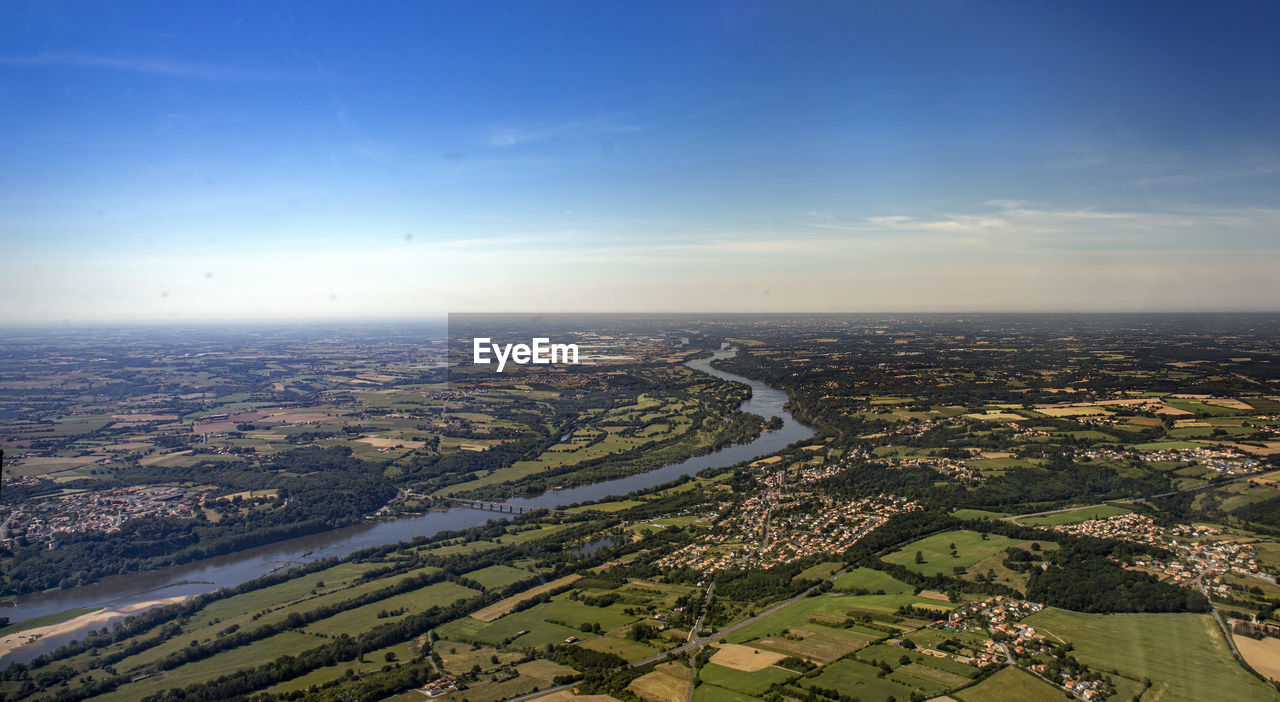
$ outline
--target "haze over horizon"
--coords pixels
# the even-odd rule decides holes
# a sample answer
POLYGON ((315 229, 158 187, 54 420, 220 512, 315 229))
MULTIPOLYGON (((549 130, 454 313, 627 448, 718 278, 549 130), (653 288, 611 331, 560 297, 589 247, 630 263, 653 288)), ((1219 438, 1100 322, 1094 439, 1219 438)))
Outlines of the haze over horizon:
POLYGON ((943 2, 896 4, 643 3, 273 4, 259 6, 13 2, 0 9, 0 238, 5 248, 1 322, 439 317, 449 312, 696 312, 1280 311, 1280 55, 1280 5, 1265 3, 1058 4, 943 2))

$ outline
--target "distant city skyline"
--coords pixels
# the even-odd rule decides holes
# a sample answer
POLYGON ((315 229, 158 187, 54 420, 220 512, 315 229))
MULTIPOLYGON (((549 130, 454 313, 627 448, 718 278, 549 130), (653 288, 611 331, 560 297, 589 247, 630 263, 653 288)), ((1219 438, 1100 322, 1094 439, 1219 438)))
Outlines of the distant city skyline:
POLYGON ((699 312, 1280 311, 1280 48, 1280 7, 1272 3, 1042 4, 1008 2, 834 3, 274 3, 261 6, 16 2, 0 7, 0 239, 5 247, 0 322, 412 318, 482 311, 699 312))

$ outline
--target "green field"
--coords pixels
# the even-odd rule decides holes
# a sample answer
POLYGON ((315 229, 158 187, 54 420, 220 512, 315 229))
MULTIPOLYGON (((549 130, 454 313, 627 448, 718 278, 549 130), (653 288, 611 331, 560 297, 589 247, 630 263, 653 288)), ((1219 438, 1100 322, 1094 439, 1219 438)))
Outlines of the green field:
POLYGON ((972 687, 950 694, 963 702, 1039 702, 1050 699, 1061 699, 1064 692, 1027 672, 1014 667, 1005 667, 972 687))
POLYGON ((284 655, 296 655, 310 649, 325 645, 328 640, 295 631, 286 631, 250 644, 222 652, 209 658, 179 666, 169 671, 164 676, 156 676, 121 686, 112 692, 95 698, 107 702, 118 700, 122 702, 132 702, 173 687, 181 687, 216 678, 239 669, 260 665, 284 655))
POLYGON ((800 683, 804 687, 814 686, 826 689, 833 689, 862 700, 884 700, 891 696, 899 700, 909 700, 913 689, 900 682, 884 677, 879 677, 880 670, 873 665, 843 658, 823 668, 821 674, 814 678, 803 678, 800 683))
POLYGON ((726 640, 731 643, 742 643, 755 639, 779 634, 785 630, 810 625, 810 618, 829 621, 841 619, 859 611, 894 613, 903 605, 912 605, 942 609, 952 609, 958 605, 917 597, 909 593, 901 594, 848 596, 828 596, 804 598, 730 634, 726 640))
POLYGON ((903 566, 925 575, 952 574, 954 567, 969 567, 1011 546, 1015 546, 1018 542, 999 535, 988 535, 985 541, 980 533, 968 530, 959 530, 933 535, 917 541, 886 557, 885 561, 903 566), (915 559, 917 551, 922 555, 924 563, 917 563, 915 559), (951 555, 950 544, 955 544, 956 556, 951 555))
POLYGON ((808 568, 795 576, 794 580, 821 580, 829 577, 844 567, 844 564, 839 562, 823 562, 808 568))
MULTIPOLYGON (((537 689, 544 689, 551 686, 551 682, 557 675, 573 674, 573 669, 543 659, 536 659, 516 666, 517 676, 509 679, 491 680, 489 676, 484 676, 478 681, 469 685, 468 689, 457 691, 435 698, 455 702, 465 699, 471 702, 497 702, 521 695, 537 689)), ((428 699, 420 693, 414 693, 418 699, 428 699)))
POLYGON ((694 688, 692 702, 753 702, 761 698, 748 695, 707 683, 694 688))
POLYGON ((403 642, 364 654, 364 661, 353 661, 333 666, 325 666, 287 681, 284 681, 266 689, 266 692, 273 694, 282 694, 298 690, 305 690, 314 685, 322 685, 328 682, 345 676, 347 670, 359 673, 377 670, 387 664, 385 657, 387 653, 393 653, 400 662, 412 659, 417 653, 414 642, 403 642))
POLYGON ((378 614, 403 609, 407 614, 420 612, 432 606, 446 606, 454 602, 480 593, 452 582, 439 582, 422 588, 390 597, 355 608, 349 609, 306 626, 307 633, 333 636, 369 628, 372 623, 395 622, 406 615, 395 615, 381 619, 378 614))
POLYGON ((784 683, 797 675, 795 673, 772 666, 753 672, 745 672, 710 663, 699 669, 699 677, 706 683, 751 695, 762 695, 775 683, 784 683))
POLYGON ((621 635, 594 636, 578 645, 588 649, 603 652, 612 653, 632 662, 643 659, 661 652, 661 649, 640 642, 634 641, 621 635))
POLYGON ((747 643, 751 646, 811 660, 828 662, 844 656, 864 646, 885 636, 884 632, 858 627, 830 627, 812 623, 790 628, 786 636, 778 635, 754 639, 747 643))
POLYGON ((1156 441, 1145 443, 1132 445, 1132 448, 1146 451, 1152 450, 1195 448, 1203 448, 1202 444, 1184 441, 1156 441))
POLYGON ((878 644, 860 650, 856 655, 859 660, 876 665, 885 662, 896 669, 900 664, 900 659, 905 655, 911 659, 913 668, 927 667, 945 674, 949 678, 955 678, 953 686, 971 678, 978 672, 977 668, 954 660, 939 658, 926 654, 907 650, 899 646, 887 644, 878 644))
POLYGON ((501 590, 515 583, 532 577, 536 574, 529 571, 504 565, 495 565, 466 573, 462 576, 475 581, 489 589, 501 590))
POLYGON ((588 638, 581 628, 581 624, 598 624, 606 631, 614 630, 636 621, 639 617, 622 613, 625 605, 617 604, 606 607, 593 607, 561 595, 549 602, 503 616, 488 624, 466 616, 437 628, 437 633, 443 638, 458 640, 475 640, 496 644, 526 631, 515 640, 514 645, 524 647, 563 643, 569 637, 588 638))
POLYGON ((1162 702, 1191 702, 1207 700, 1280 700, 1280 694, 1249 673, 1234 660, 1220 632, 1210 616, 1194 614, 1125 614, 1103 615, 1082 614, 1049 608, 1024 620, 1045 634, 1069 640, 1075 647, 1074 655, 1083 662, 1100 670, 1117 669, 1120 674, 1139 680, 1151 678, 1162 702))
POLYGON ((1103 519, 1132 512, 1130 510, 1117 505, 1107 505, 1091 506, 1071 511, 1037 517, 1026 518, 1018 520, 1022 524, 1037 526, 1043 526, 1073 524, 1094 519, 1103 519))
POLYGON ((869 568, 862 567, 850 571, 837 578, 833 583, 835 591, 844 592, 865 591, 871 593, 882 591, 888 595, 914 593, 914 587, 894 578, 887 573, 869 568))
POLYGON ((997 519, 1008 516, 1008 513, 991 511, 978 509, 964 508, 955 510, 951 515, 957 518, 963 520, 986 519, 997 519))

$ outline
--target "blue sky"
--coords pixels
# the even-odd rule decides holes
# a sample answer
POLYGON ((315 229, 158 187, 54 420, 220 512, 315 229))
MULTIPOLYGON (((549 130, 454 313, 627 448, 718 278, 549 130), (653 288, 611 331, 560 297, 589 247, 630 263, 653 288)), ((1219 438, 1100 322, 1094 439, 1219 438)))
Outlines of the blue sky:
POLYGON ((0 6, 0 232, 6 252, 0 318, 8 321, 422 316, 465 311, 863 311, 1280 309, 1280 69, 1280 7, 1272 3, 776 3, 8 3, 0 6))

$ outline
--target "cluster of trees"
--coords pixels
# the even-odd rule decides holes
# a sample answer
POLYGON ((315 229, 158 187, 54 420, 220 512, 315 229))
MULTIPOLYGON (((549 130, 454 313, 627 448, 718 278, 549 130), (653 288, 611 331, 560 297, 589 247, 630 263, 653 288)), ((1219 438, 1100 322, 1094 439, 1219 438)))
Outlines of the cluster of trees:
POLYGON ((1109 467, 1087 462, 1077 462, 1061 453, 1051 456, 1045 465, 1021 468, 1003 475, 991 477, 972 487, 944 480, 938 472, 926 467, 906 467, 894 468, 872 461, 858 463, 818 484, 838 494, 861 496, 888 493, 918 499, 935 508, 954 506, 976 507, 1000 511, 1016 511, 1028 508, 1048 508, 1082 500, 1108 500, 1173 490, 1169 475, 1156 472, 1122 474, 1109 467))
POLYGON ((1207 599, 1197 590, 1161 582, 1153 575, 1124 569, 1116 562, 1107 558, 1110 550, 1087 542, 1066 542, 1053 556, 1052 564, 1046 569, 1033 569, 1026 596, 1032 600, 1069 610, 1094 613, 1145 612, 1209 612, 1211 607, 1207 599))

